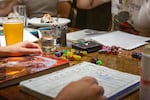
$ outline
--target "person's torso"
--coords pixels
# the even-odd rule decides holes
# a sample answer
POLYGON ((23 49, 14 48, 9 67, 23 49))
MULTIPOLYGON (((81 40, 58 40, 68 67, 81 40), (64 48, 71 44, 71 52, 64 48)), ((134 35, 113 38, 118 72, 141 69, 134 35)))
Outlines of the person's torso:
POLYGON ((52 15, 52 16, 56 16, 57 14, 57 2, 58 4, 59 0, 22 0, 23 1, 21 2, 27 6, 28 16, 31 17, 41 17, 46 13, 48 13, 52 15))
POLYGON ((135 20, 137 16, 142 4, 148 0, 112 0, 112 21, 113 25, 112 29, 115 30, 123 30, 119 28, 125 28, 125 30, 127 30, 126 28, 133 28, 134 24, 134 20, 135 20))

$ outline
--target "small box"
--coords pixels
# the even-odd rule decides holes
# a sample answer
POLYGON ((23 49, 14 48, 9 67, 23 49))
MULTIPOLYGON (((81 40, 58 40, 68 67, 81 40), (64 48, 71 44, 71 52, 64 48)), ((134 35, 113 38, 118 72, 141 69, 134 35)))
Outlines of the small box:
POLYGON ((79 50, 86 51, 89 53, 97 51, 102 48, 102 44, 98 43, 94 41, 80 41, 82 42, 72 44, 72 48, 75 49, 79 50))

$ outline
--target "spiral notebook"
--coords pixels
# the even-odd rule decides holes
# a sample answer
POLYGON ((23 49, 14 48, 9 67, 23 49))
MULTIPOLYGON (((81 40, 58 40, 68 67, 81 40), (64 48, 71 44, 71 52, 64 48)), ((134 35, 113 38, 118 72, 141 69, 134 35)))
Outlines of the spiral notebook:
POLYGON ((73 81, 81 79, 82 77, 89 76, 94 77, 97 79, 98 83, 104 87, 105 93, 104 95, 107 96, 108 100, 116 100, 138 89, 139 88, 140 76, 127 73, 112 69, 108 68, 109 67, 102 66, 87 62, 82 62, 82 63, 75 65, 71 67, 66 68, 62 70, 58 71, 35 78, 20 82, 20 86, 22 91, 29 93, 31 95, 35 96, 40 99, 45 100, 51 99, 56 97, 63 87, 67 85, 69 83, 73 81))

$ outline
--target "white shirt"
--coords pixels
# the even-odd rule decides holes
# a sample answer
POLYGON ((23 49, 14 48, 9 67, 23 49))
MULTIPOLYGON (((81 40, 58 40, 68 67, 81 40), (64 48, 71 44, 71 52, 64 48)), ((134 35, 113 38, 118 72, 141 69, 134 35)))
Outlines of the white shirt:
POLYGON ((113 26, 113 30, 119 30, 119 27, 120 23, 124 22, 128 22, 130 24, 137 30, 141 32, 150 32, 150 0, 111 0, 112 4, 112 16, 113 26))
POLYGON ((135 24, 135 28, 141 32, 146 33, 149 37, 150 35, 150 0, 146 2, 145 2, 141 8, 138 14, 137 18, 135 22, 137 22, 135 24))
POLYGON ((52 15, 53 16, 57 16, 57 4, 58 2, 67 1, 73 1, 71 0, 18 0, 19 2, 27 6, 28 16, 31 17, 41 17, 44 15, 42 14, 48 13, 52 15))

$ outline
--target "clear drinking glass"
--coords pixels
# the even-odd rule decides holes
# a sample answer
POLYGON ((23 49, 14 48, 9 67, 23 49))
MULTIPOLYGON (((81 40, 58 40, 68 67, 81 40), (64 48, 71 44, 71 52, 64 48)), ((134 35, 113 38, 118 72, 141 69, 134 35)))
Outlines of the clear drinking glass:
POLYGON ((53 27, 53 28, 46 29, 42 29, 40 30, 41 32, 41 37, 40 41, 42 49, 44 53, 51 53, 55 51, 56 50, 57 40, 59 30, 58 32, 57 28, 53 27))
POLYGON ((28 24, 27 19, 27 15, 26 6, 24 5, 15 5, 13 8, 13 10, 15 14, 16 15, 23 18, 24 20, 24 25, 27 26, 28 24))

